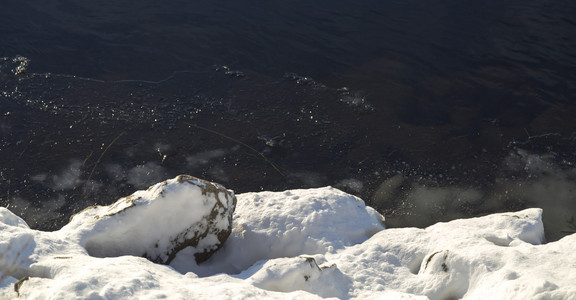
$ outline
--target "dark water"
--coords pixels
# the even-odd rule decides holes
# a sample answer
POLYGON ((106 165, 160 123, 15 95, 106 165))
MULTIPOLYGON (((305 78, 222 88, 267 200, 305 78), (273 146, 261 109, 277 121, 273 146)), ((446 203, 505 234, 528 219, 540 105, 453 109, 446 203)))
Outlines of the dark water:
POLYGON ((570 218, 576 214, 576 31, 576 2, 570 1, 217 1, 115 1, 0 1, 0 58, 0 111, 0 204, 23 216, 32 227, 49 230, 59 228, 72 213, 92 204, 109 204, 119 197, 183 172, 219 182, 239 193, 332 185, 359 196, 386 215, 389 226, 424 226, 440 221, 526 207, 544 207, 548 238, 552 240, 576 229, 570 218))

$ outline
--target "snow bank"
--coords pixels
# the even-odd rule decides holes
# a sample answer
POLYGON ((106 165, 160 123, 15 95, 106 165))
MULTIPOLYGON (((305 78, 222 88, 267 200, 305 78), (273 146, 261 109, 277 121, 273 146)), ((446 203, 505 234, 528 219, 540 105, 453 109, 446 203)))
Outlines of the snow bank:
MULTIPOLYGON (((88 254, 77 235, 72 235, 69 228, 50 233, 30 230, 24 221, 5 209, 0 209, 0 268, 6 276, 0 288, 0 295, 7 298, 44 299, 49 295, 55 299, 155 299, 159 298, 180 299, 206 298, 237 299, 315 298, 402 299, 576 299, 575 245, 576 235, 568 236, 556 242, 544 244, 541 209, 533 209, 437 224, 424 229, 412 228, 384 229, 381 216, 357 198, 333 188, 240 194, 234 216, 232 232, 223 247, 204 263, 197 264, 190 249, 181 250, 169 266, 156 264, 144 258, 129 256, 99 258, 88 254)), ((132 230, 148 230, 145 224, 132 230)), ((162 215, 167 211, 159 208, 157 214, 162 215)), ((89 234, 90 229, 85 229, 83 234, 89 234)))

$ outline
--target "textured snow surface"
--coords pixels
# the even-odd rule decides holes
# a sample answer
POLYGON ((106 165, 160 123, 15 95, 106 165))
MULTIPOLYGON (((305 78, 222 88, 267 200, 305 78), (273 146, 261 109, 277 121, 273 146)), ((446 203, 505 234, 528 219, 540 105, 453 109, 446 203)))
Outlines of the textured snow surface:
MULTIPOLYGON (((91 257, 75 237, 64 230, 54 232, 42 232, 29 229, 25 222, 6 209, 0 208, 0 269, 6 276, 0 286, 0 295, 5 298, 40 299, 245 299, 280 298, 313 299, 317 298, 402 299, 576 299, 576 235, 570 235, 556 242, 545 244, 540 208, 436 224, 425 229, 412 228, 384 229, 381 216, 360 199, 333 188, 239 194, 233 222, 233 231, 223 247, 204 263, 197 265, 184 248, 169 266, 156 264, 137 256, 91 257)), ((163 214, 167 210, 161 209, 156 213, 163 214)))

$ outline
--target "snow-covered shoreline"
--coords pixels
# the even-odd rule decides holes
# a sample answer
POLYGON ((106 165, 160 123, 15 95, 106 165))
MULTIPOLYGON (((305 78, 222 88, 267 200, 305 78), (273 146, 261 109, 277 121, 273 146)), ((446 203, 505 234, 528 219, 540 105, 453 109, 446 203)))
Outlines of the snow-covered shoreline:
MULTIPOLYGON (((84 226, 68 226, 56 232, 43 232, 30 229, 24 221, 5 208, 0 208, 0 271, 8 275, 0 285, 2 299, 151 299, 163 298, 174 299, 215 298, 225 299, 270 298, 291 298, 308 299, 333 297, 343 299, 353 298, 412 299, 576 299, 576 255, 574 249, 576 233, 545 245, 541 209, 536 208, 435 224, 425 229, 413 228, 384 229, 382 216, 358 198, 331 187, 312 189, 238 194, 230 235, 221 248, 205 262, 196 264, 193 248, 184 248, 168 265, 156 264, 142 257, 121 254, 113 257, 92 257, 78 238, 77 229, 84 226)), ((158 217, 170 219, 175 210, 157 209, 158 217)), ((133 227, 126 235, 128 240, 134 236, 147 236, 133 227)), ((188 202, 187 209, 193 211, 188 202)))

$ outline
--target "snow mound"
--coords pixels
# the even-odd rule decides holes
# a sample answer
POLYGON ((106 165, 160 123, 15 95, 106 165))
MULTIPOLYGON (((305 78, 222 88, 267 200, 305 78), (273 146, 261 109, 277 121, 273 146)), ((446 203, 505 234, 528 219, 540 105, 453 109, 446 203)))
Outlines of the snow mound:
POLYGON ((348 246, 363 242, 377 232, 384 229, 384 218, 371 207, 367 207, 361 199, 331 187, 276 192, 247 193, 238 195, 238 205, 234 216, 232 233, 225 245, 205 264, 198 266, 191 261, 185 251, 179 252, 172 266, 183 273, 190 271, 202 276, 220 273, 239 273, 258 261, 264 259, 333 252, 348 246))
POLYGON ((110 257, 124 255, 144 256, 155 262, 170 263, 174 258, 177 252, 185 248, 194 255, 196 262, 205 260, 222 245, 231 232, 232 218, 236 202, 234 193, 217 184, 186 175, 181 175, 175 178, 151 186, 148 190, 136 192, 130 196, 122 198, 110 206, 92 206, 73 216, 69 224, 62 228, 61 232, 85 247, 92 257, 110 257))
POLYGON ((359 298, 372 297, 388 290, 392 290, 410 294, 423 295, 433 299, 533 299, 537 296, 543 299, 568 299, 576 294, 576 274, 567 267, 559 267, 562 261, 576 261, 576 255, 573 251, 559 250, 576 241, 576 234, 556 242, 540 245, 544 240, 541 209, 528 209, 519 212, 495 214, 483 217, 457 220, 445 223, 439 223, 425 229, 411 228, 388 229, 378 233, 364 243, 350 247, 337 253, 325 256, 327 260, 336 262, 339 269, 350 277, 353 283, 350 296, 359 298))
MULTIPOLYGON (((576 264, 576 234, 545 245, 541 218, 542 210, 537 208, 441 223, 423 229, 411 228, 384 229, 381 215, 365 205, 362 200, 332 188, 240 194, 234 216, 232 233, 222 248, 206 261, 198 265, 190 247, 180 251, 169 266, 154 263, 144 258, 129 255, 103 258, 91 256, 84 249, 85 237, 103 232, 97 227, 84 227, 80 224, 51 233, 32 230, 19 218, 6 209, 0 209, 0 265, 4 280, 0 287, 0 294, 7 298, 44 299, 48 295, 55 299, 203 299, 208 298, 231 299, 314 299, 318 298, 367 299, 576 299, 576 264)), ((158 219, 169 219, 168 210, 160 206, 156 212, 158 219)), ((143 236, 151 228, 143 224, 132 228, 143 236)), ((109 230, 123 225, 111 222, 109 230)))
MULTIPOLYGON (((33 230, 20 218, 5 208, 0 208, 0 289, 5 288, 14 290, 14 285, 19 286, 18 279, 33 277, 47 277, 48 270, 42 267, 38 268, 36 264, 40 261, 80 255, 87 256, 85 249, 76 243, 67 239, 57 232, 45 232, 33 230)), ((4 291, 0 290, 0 295, 4 295, 4 291)))

